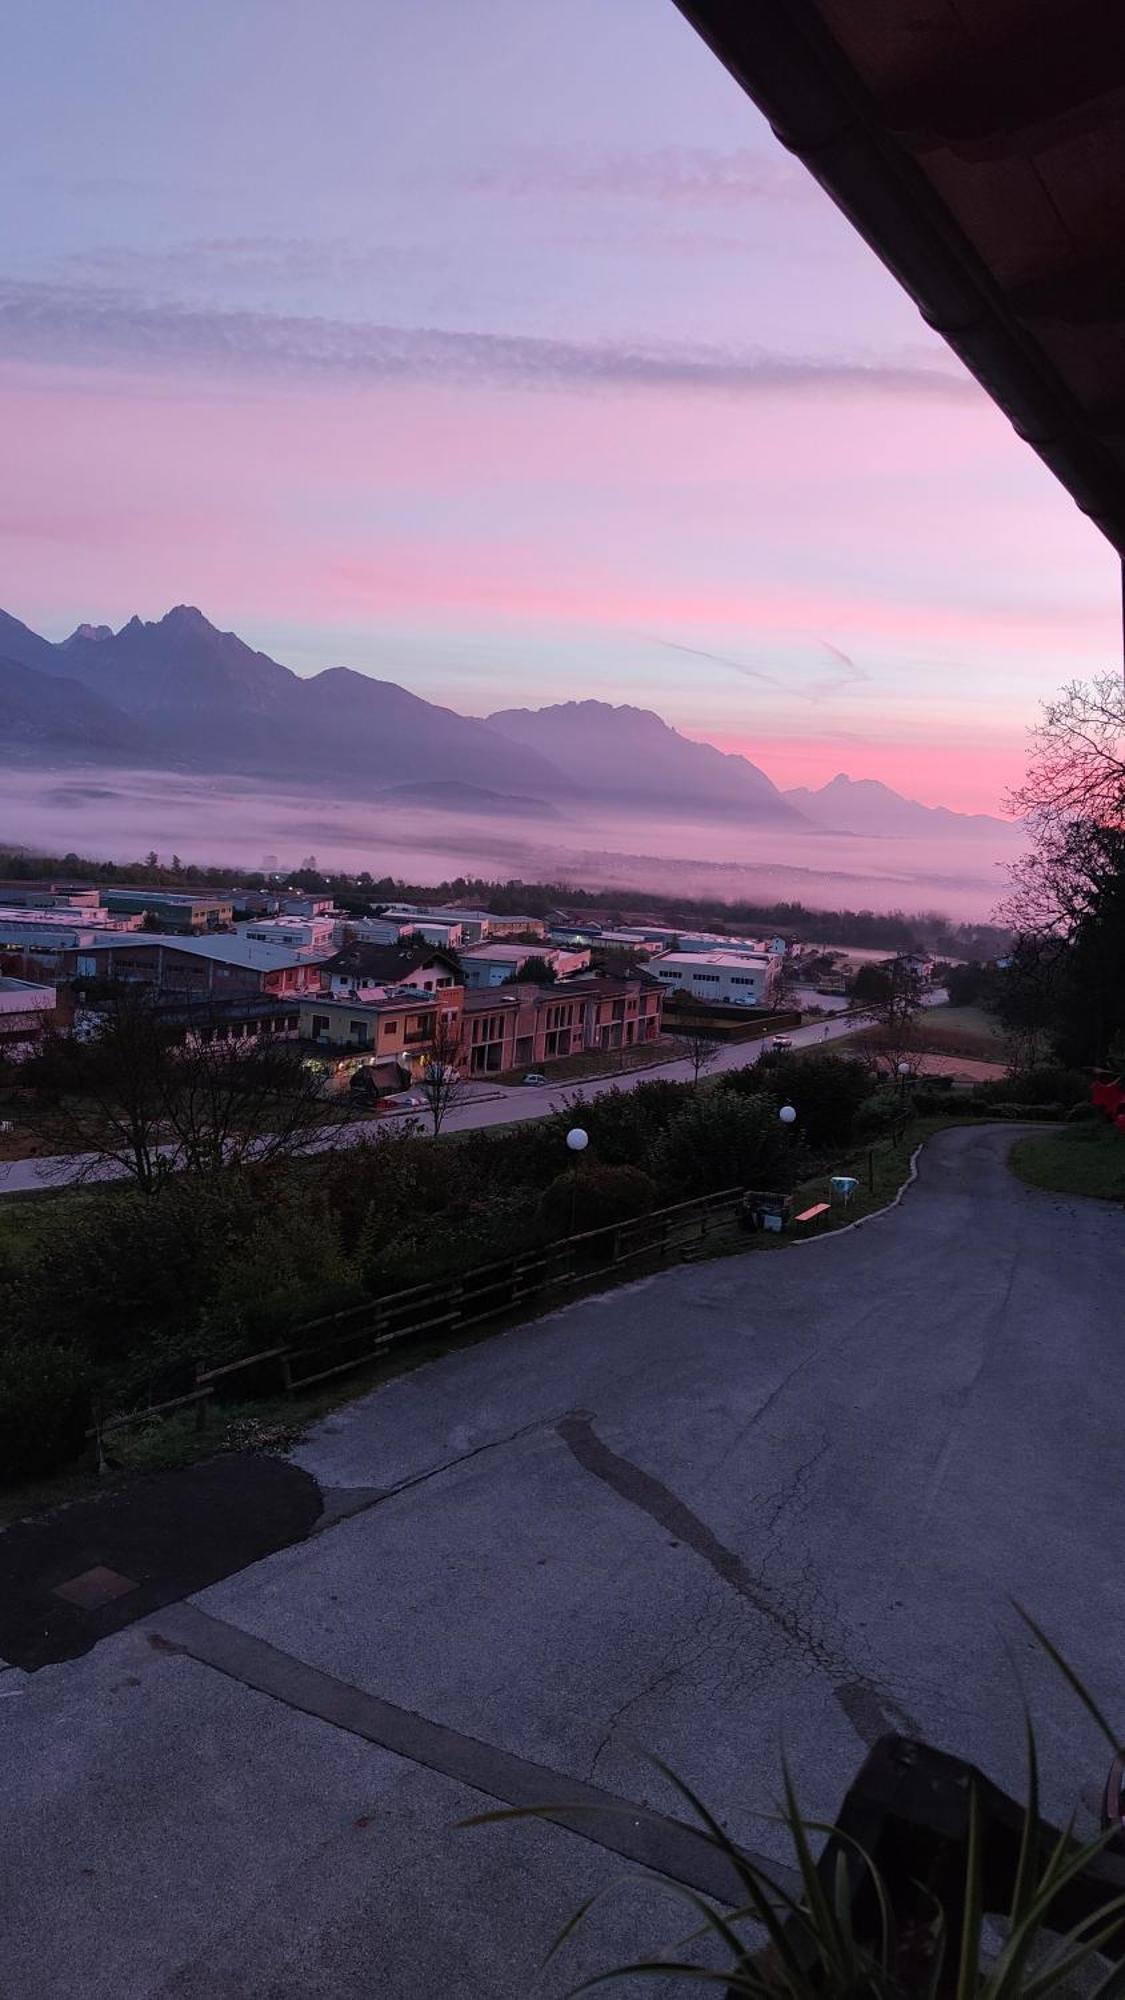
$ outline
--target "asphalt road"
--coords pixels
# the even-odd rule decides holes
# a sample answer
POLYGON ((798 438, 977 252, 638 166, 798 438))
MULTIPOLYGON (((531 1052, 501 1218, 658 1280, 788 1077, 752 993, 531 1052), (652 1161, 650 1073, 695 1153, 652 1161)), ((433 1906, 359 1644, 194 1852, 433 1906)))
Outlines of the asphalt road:
MULTIPOLYGON (((560 1085, 500 1087, 492 1084, 470 1085, 464 1101, 448 1113, 444 1129, 454 1131, 500 1126, 547 1116, 580 1090, 586 1097, 612 1088, 631 1089, 644 1080, 659 1077, 683 1081, 691 1080, 691 1065, 681 1057, 666 1062, 581 1083, 560 1085)), ((119 1175, 85 1156, 50 1158, 0 1164, 0 1197, 65 1186, 79 1179, 114 1179, 119 1175)), ((789 1034, 794 1048, 820 1047, 855 1031, 857 1016, 814 1022, 789 1034)), ((426 1124, 425 1112, 387 1114, 340 1128, 326 1128, 326 1143, 334 1147, 348 1146, 369 1135, 374 1127, 414 1116, 426 1124)), ((743 1042, 724 1046, 706 1073, 711 1075, 757 1062, 767 1043, 743 1042)), ((940 989, 927 997, 925 1005, 940 1005, 946 998, 940 989)))
POLYGON ((609 1845, 545 1824, 454 1830, 455 1820, 534 1786, 550 1804, 575 1780, 668 1810, 673 1796, 644 1753, 655 1750, 700 1790, 740 1840, 770 1854, 783 1740, 807 1811, 830 1816, 874 1736, 897 1725, 974 1759, 1014 1790, 1022 1770, 1021 1682, 1039 1719, 1045 1808, 1057 1817, 1094 1798, 1107 1760, 1091 1724, 1019 1624, 1012 1598, 1039 1618, 1119 1722, 1125 1715, 1119 1624, 1124 1541, 1125 1233, 1119 1208, 1027 1190, 1004 1165, 1014 1128, 967 1127, 931 1141, 900 1207, 855 1229, 777 1251, 681 1268, 570 1307, 397 1380, 319 1424, 296 1454, 346 1520, 32 1678, 0 1676, 6 1779, 0 1827, 4 1999, 239 1998, 554 1995, 608 1954, 670 1940, 687 1920, 629 1898, 540 1982, 534 1967, 574 1904, 626 1866, 609 1845))

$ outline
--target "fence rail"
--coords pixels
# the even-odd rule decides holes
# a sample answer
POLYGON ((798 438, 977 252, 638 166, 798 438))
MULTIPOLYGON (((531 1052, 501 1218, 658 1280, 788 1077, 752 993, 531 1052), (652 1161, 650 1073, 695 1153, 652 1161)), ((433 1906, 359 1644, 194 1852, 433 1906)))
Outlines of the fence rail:
POLYGON ((260 1376, 274 1364, 276 1388, 291 1397, 371 1364, 396 1345, 439 1332, 455 1334, 491 1319, 502 1318, 532 1298, 547 1298, 641 1258, 688 1257, 719 1230, 732 1228, 739 1215, 743 1190, 730 1189, 532 1248, 469 1270, 456 1277, 426 1282, 301 1324, 287 1341, 211 1367, 196 1367, 191 1391, 108 1417, 96 1427, 103 1434, 194 1405, 197 1427, 204 1429, 221 1383, 225 1390, 253 1371, 260 1376))

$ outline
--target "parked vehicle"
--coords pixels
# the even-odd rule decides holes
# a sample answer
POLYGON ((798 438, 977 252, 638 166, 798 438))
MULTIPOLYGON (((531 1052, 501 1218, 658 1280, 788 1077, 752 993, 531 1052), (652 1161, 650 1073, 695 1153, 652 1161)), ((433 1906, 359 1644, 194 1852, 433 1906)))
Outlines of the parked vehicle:
POLYGON ((541 1073, 537 1072, 529 1072, 523 1078, 523 1084, 526 1086, 545 1086, 548 1081, 547 1077, 541 1073))
POLYGON ((773 1052, 789 1052, 792 1048, 792 1042, 790 1037, 783 1035, 774 1035, 770 1041, 770 1047, 773 1052))
POLYGON ((426 1100, 420 1094, 407 1092, 389 1095, 382 1100, 386 1108, 394 1110, 415 1110, 424 1108, 426 1100))

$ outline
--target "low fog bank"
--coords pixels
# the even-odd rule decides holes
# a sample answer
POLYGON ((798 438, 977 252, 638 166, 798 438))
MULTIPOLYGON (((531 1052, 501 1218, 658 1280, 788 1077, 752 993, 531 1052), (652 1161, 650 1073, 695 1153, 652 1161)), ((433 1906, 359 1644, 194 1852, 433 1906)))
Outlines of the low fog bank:
POLYGON ((955 920, 988 920, 1005 889, 1007 867, 1019 849, 1019 835, 909 839, 766 830, 730 821, 695 822, 596 809, 544 818, 525 813, 476 815, 419 801, 367 804, 250 781, 187 779, 182 773, 82 771, 12 769, 0 773, 0 844, 60 855, 68 852, 116 861, 134 861, 150 850, 203 865, 293 868, 313 853, 319 865, 432 882, 464 874, 512 879, 569 881, 587 888, 641 888, 720 898, 797 899, 814 906, 938 911, 955 920))

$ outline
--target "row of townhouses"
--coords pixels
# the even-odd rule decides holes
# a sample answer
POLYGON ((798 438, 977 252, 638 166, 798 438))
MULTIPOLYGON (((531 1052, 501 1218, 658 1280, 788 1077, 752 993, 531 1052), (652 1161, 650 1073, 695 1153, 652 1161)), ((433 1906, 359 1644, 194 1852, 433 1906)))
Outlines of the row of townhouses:
POLYGON ((0 971, 36 983, 40 1013, 54 981, 82 1008, 110 980, 144 985, 185 1032, 296 1037, 325 1051, 325 1065, 343 1073, 363 1064, 378 1088, 392 1089, 413 1076, 434 1040, 455 1041, 460 1066, 474 1077, 536 1069, 583 1050, 620 1051, 660 1037, 665 999, 673 994, 728 1008, 768 1005, 785 952, 784 942, 678 933, 664 927, 578 930, 530 916, 398 903, 361 917, 334 908, 329 897, 286 895, 257 897, 266 907, 248 914, 245 891, 200 894, 62 884, 0 884, 0 971))

